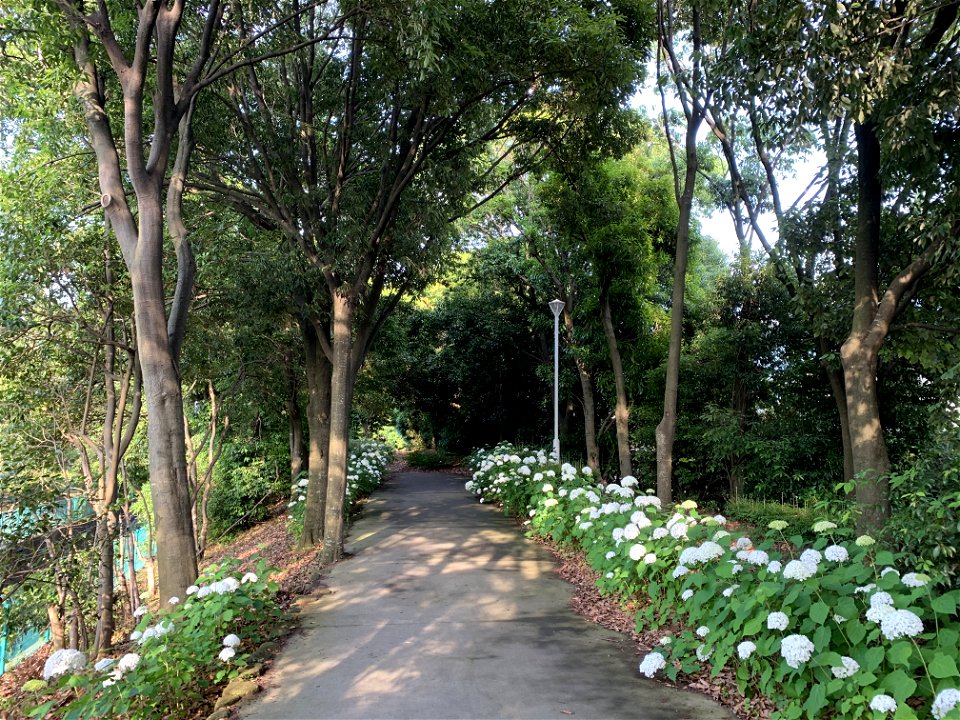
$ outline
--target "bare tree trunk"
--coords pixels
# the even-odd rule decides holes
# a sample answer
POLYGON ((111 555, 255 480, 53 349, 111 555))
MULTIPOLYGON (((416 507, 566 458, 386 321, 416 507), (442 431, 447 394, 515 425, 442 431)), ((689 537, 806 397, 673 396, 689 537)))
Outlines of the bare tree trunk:
POLYGON ((286 411, 288 420, 289 437, 290 471, 291 482, 297 481, 304 467, 304 436, 299 397, 299 385, 295 366, 292 354, 288 352, 285 357, 285 364, 287 379, 286 411))
POLYGON ((587 464, 599 477, 599 450, 596 438, 596 424, 595 401, 590 368, 577 352, 574 346, 574 329, 571 303, 567 302, 563 310, 563 320, 568 342, 574 349, 574 357, 581 385, 583 403, 585 446, 587 457, 587 464))
POLYGON ((63 621, 63 614, 62 605, 54 604, 49 604, 47 608, 48 621, 50 629, 52 650, 57 651, 65 648, 65 631, 63 621))
POLYGON ((111 646, 115 628, 113 606, 115 593, 114 570, 114 539, 116 532, 116 512, 109 510, 98 518, 95 544, 99 551, 99 575, 97 608, 98 613, 94 644, 94 654, 111 646))
POLYGON ((616 397, 615 415, 620 477, 632 476, 632 462, 629 441, 629 410, 624 373, 613 323, 608 293, 603 291, 601 300, 602 310, 602 320, 615 381, 616 397))
MULTIPOLYGON (((820 364, 824 374, 827 379, 836 405, 840 429, 843 457, 843 477, 845 482, 851 482, 854 477, 852 451, 846 394, 843 369, 832 366, 828 361, 821 359, 820 364)), ((828 353, 829 349, 824 338, 817 337, 819 351, 822 357, 828 353)))
POLYGON ((324 523, 324 536, 321 562, 328 563, 339 559, 342 555, 344 527, 344 505, 346 486, 347 465, 349 457, 350 408, 352 399, 353 363, 352 340, 354 305, 354 298, 333 291, 333 352, 330 413, 330 428, 327 490, 324 523))
POLYGON ((329 455, 332 366, 321 346, 317 329, 309 318, 303 317, 301 323, 305 353, 305 364, 308 392, 307 417, 309 433, 308 446, 308 477, 302 546, 311 547, 323 541, 329 455))

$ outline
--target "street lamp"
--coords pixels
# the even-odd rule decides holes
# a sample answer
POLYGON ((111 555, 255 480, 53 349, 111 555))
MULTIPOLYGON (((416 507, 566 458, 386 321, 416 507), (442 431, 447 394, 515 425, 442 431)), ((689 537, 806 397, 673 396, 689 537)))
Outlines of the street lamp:
POLYGON ((554 429, 553 452, 556 461, 559 462, 560 458, 558 399, 559 352, 559 317, 564 307, 565 303, 558 299, 549 302, 549 307, 553 313, 555 321, 554 328, 554 429))

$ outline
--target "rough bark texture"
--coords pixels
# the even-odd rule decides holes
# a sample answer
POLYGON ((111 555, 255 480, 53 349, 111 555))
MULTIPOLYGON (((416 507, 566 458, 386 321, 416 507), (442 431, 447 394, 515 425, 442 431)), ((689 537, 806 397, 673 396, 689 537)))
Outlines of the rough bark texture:
POLYGON ((656 429, 657 465, 657 494, 665 508, 672 503, 672 482, 673 448, 676 433, 677 411, 677 397, 682 336, 685 283, 688 260, 691 211, 698 164, 696 152, 696 134, 702 121, 702 115, 698 115, 696 120, 689 120, 686 135, 686 167, 683 188, 679 201, 679 218, 676 236, 676 248, 674 262, 674 281, 672 293, 671 325, 662 418, 656 429))
POLYGON ((602 303, 602 319, 615 382, 616 396, 615 416, 620 477, 632 476, 632 463, 629 442, 629 411, 623 367, 614 327, 608 293, 603 293, 602 303))
MULTIPOLYGON (((852 453, 844 376, 842 367, 838 369, 825 360, 821 360, 820 364, 829 384, 836 405, 840 429, 840 436, 843 454, 843 477, 845 482, 851 482, 854 478, 852 453)), ((829 350, 825 340, 821 337, 817 337, 818 346, 821 357, 827 354, 829 350)))
POLYGON ((292 354, 288 354, 285 361, 287 376, 287 386, 286 411, 288 419, 288 439, 290 458, 290 472, 291 482, 296 482, 305 465, 304 458, 305 449, 303 427, 299 396, 299 384, 292 354))
POLYGON ((333 291, 333 344, 333 362, 331 387, 329 453, 327 489, 321 561, 325 563, 333 562, 342 556, 344 525, 343 507, 345 498, 347 467, 349 452, 350 409, 352 397, 352 338, 354 309, 353 298, 333 291))
MULTIPOLYGON (((587 464, 599 478, 599 450, 596 438, 596 423, 595 402, 592 381, 591 371, 584 360, 575 351, 574 356, 581 385, 583 405, 585 447, 587 458, 587 464)), ((566 302, 563 311, 564 325, 569 345, 574 348, 574 328, 571 302, 566 302)))
POLYGON ((331 364, 320 346, 316 330, 309 319, 302 319, 302 328, 306 358, 305 364, 308 388, 307 416, 309 431, 308 481, 303 534, 300 543, 306 548, 320 543, 323 539, 328 470, 332 368, 331 364))

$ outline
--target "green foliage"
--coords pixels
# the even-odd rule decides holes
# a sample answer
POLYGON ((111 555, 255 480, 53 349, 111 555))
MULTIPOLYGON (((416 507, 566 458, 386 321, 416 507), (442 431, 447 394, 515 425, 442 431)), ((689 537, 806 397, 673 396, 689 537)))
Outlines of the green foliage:
POLYGON ((800 528, 812 527, 817 518, 817 514, 812 508, 792 505, 763 500, 757 500, 746 498, 728 500, 724 507, 724 513, 729 519, 745 523, 757 527, 764 528, 768 526, 771 521, 786 521, 791 527, 800 528))
POLYGON ((900 548, 911 564, 921 570, 943 580, 946 585, 960 588, 960 558, 957 553, 960 546, 960 426, 948 420, 945 429, 938 434, 914 463, 903 471, 892 474, 890 480, 894 506, 893 516, 884 531, 884 537, 892 546, 900 548))
POLYGON ((211 540, 216 540, 231 532, 235 532, 267 519, 270 515, 271 504, 282 496, 287 486, 287 469, 289 460, 285 447, 277 443, 234 440, 228 443, 214 472, 214 482, 208 507, 211 540))
POLYGON ((671 627, 663 645, 641 663, 641 672, 651 676, 662 668, 671 680, 679 672, 732 670, 744 695, 760 694, 776 701, 775 719, 834 717, 876 718, 869 705, 877 695, 890 695, 898 707, 896 718, 925 717, 937 695, 960 684, 955 657, 960 628, 957 612, 960 591, 936 592, 934 579, 905 564, 907 556, 884 549, 866 535, 852 541, 853 533, 825 520, 800 528, 780 519, 751 536, 725 531, 726 517, 700 515, 695 502, 687 501, 662 512, 656 496, 636 492, 637 480, 625 478, 622 485, 597 485, 573 467, 547 461, 545 453, 500 446, 489 452, 478 452, 472 459, 476 472, 465 488, 527 520, 533 531, 580 550, 599 575, 598 586, 602 592, 638 602, 637 628, 652 630, 671 627))
POLYGON ((82 672, 60 676, 55 688, 71 688, 74 699, 62 707, 53 699, 30 711, 30 717, 41 718, 50 713, 65 720, 103 717, 147 719, 190 716, 205 705, 215 689, 240 673, 250 653, 275 634, 283 614, 276 600, 278 584, 268 578, 273 571, 260 560, 254 572, 241 575, 238 561, 228 560, 204 571, 198 581, 179 602, 156 613, 148 612, 141 618, 131 638, 138 644, 126 655, 102 670, 97 670, 89 664, 82 672), (236 635, 236 642, 227 653, 227 645, 233 642, 229 635, 236 635))
POLYGON ((408 453, 405 458, 407 463, 412 467, 425 470, 438 470, 450 468, 458 465, 460 458, 444 451, 426 450, 419 450, 408 453))

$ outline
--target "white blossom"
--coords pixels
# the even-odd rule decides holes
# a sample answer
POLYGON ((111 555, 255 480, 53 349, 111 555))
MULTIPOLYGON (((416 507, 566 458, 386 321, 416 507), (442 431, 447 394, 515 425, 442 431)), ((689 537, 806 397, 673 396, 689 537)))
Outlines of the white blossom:
POLYGON ((666 666, 666 661, 663 655, 658 652, 649 652, 643 659, 639 665, 639 672, 646 677, 651 678, 660 670, 666 666))
POLYGON ((632 540, 636 539, 639 535, 639 529, 637 525, 633 523, 627 524, 624 529, 624 538, 627 540, 632 540))
POLYGON ((705 644, 700 644, 696 650, 696 655, 698 659, 702 662, 707 660, 712 654, 712 650, 707 650, 705 644))
POLYGON ((97 662, 94 666, 94 669, 99 672, 101 672, 112 666, 115 662, 114 658, 105 657, 97 662))
POLYGON ((179 597, 175 596, 173 596, 169 598, 168 603, 172 605, 177 605, 180 601, 179 597))
POLYGON ((135 669, 141 660, 140 655, 133 653, 128 653, 123 655, 118 662, 117 669, 119 671, 124 672, 135 669))
POLYGON ((133 613, 133 617, 141 617, 149 612, 148 606, 144 605, 140 605, 133 613))
POLYGON ((781 642, 781 654, 789 667, 798 669, 800 665, 810 660, 815 647, 810 639, 803 635, 795 634, 783 638, 781 642))
POLYGON ((838 545, 830 545, 824 551, 824 556, 828 561, 840 563, 845 562, 849 559, 849 554, 845 547, 838 545))
POLYGON ((86 656, 80 651, 73 649, 62 649, 56 651, 49 656, 44 665, 43 674, 43 679, 48 681, 52 678, 68 673, 81 670, 86 666, 86 656))
POLYGON ((894 568, 889 566, 884 568, 881 572, 881 577, 883 577, 890 573, 896 574, 898 578, 901 574, 894 568))
POLYGON ((710 628, 706 626, 701 626, 697 628, 696 633, 698 637, 703 638, 710 632, 710 628))
POLYGON ((740 659, 748 659, 756 649, 756 646, 754 642, 747 640, 737 644, 737 651, 740 659))
POLYGON ((853 658, 846 656, 841 657, 842 666, 831 667, 831 672, 835 678, 841 678, 841 679, 850 677, 860 670, 860 665, 853 658))
POLYGON ((219 652, 218 658, 223 662, 228 662, 236 655, 236 651, 231 647, 225 647, 219 652))
POLYGON ((807 549, 802 552, 799 558, 800 562, 807 563, 816 566, 818 566, 822 559, 822 556, 820 552, 814 549, 807 549))
POLYGON ((817 571, 817 566, 814 564, 797 560, 790 560, 783 570, 783 576, 788 579, 794 579, 802 581, 814 576, 817 571))
POLYGON ((750 538, 746 537, 741 537, 736 540, 735 546, 737 550, 748 550, 752 548, 753 544, 750 538))
POLYGON ((908 610, 900 609, 885 613, 880 621, 881 632, 886 639, 895 640, 904 637, 915 637, 923 632, 923 623, 919 616, 908 610))
POLYGON ((777 560, 772 560, 767 566, 767 571, 775 574, 781 572, 782 568, 782 563, 777 560))
POLYGON ((923 587, 929 583, 930 577, 924 574, 913 572, 908 572, 901 577, 901 581, 906 587, 916 588, 923 587))
POLYGON ((222 643, 224 647, 235 647, 241 644, 241 639, 235 634, 231 633, 224 637, 222 643))
POLYGON ((663 527, 656 527, 652 533, 652 538, 655 540, 663 539, 669 535, 669 531, 663 527))
POLYGON ((767 565, 769 562, 769 554, 762 550, 756 550, 756 549, 748 552, 744 558, 746 562, 756 566, 767 565))
POLYGON ((640 544, 635 544, 630 547, 629 553, 629 557, 634 561, 639 562, 643 558, 647 551, 644 545, 640 544))
POLYGON ((648 565, 654 564, 657 560, 656 554, 651 552, 646 554, 643 559, 643 562, 648 565))
POLYGON ((869 707, 875 711, 885 713, 891 713, 895 712, 897 708, 897 704, 893 697, 885 694, 877 694, 870 700, 869 707))
POLYGON ((630 475, 623 477, 620 482, 621 486, 630 488, 638 486, 638 482, 636 478, 630 475))
POLYGON ((683 601, 687 601, 694 595, 694 591, 691 589, 685 589, 681 594, 681 598, 683 601))
POLYGON ((682 565, 678 565, 674 570, 672 574, 672 578, 676 579, 685 575, 689 573, 689 569, 687 567, 682 565))
POLYGON ((732 596, 740 586, 739 584, 735 584, 728 587, 723 591, 722 595, 728 598, 732 596))
POLYGON ((778 611, 774 611, 769 614, 767 618, 767 628, 773 630, 779 630, 781 631, 786 630, 789 624, 789 618, 785 613, 778 611))
POLYGON ((937 720, 941 720, 956 707, 960 702, 960 690, 953 688, 946 688, 936 695, 931 708, 931 714, 937 720))

